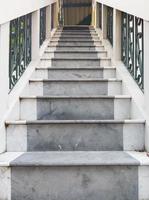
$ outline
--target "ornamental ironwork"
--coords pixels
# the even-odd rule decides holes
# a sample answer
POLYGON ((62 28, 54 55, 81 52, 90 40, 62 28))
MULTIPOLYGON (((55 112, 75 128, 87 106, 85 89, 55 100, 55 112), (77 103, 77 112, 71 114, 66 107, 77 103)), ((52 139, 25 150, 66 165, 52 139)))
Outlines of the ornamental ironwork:
POLYGON ((111 44, 112 46, 113 44, 113 8, 109 7, 107 7, 107 38, 111 44))
POLYGON ((46 7, 42 8, 40 10, 40 47, 42 45, 46 38, 46 7))
POLYGON ((31 60, 31 39, 32 35, 31 31, 32 19, 32 14, 29 14, 16 19, 15 19, 10 22, 10 38, 9 57, 9 88, 12 89, 15 85, 24 72, 26 68, 29 64, 31 60))
POLYGON ((143 40, 144 36, 143 29, 143 19, 138 18, 133 16, 126 13, 122 13, 122 27, 121 36, 122 40, 121 47, 121 58, 123 62, 134 79, 137 83, 138 85, 141 89, 143 92, 144 86, 144 51, 143 40))

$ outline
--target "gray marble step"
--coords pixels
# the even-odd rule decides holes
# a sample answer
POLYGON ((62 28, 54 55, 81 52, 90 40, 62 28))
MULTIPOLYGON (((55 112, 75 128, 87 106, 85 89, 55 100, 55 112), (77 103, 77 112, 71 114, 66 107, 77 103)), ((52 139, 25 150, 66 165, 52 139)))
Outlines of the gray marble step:
POLYGON ((53 152, 38 152, 34 153, 5 153, 4 155, 0 155, 0 162, 4 163, 0 168, 0 175, 2 181, 0 193, 1 199, 8 199, 11 194, 11 199, 20 200, 53 200, 77 200, 100 200, 141 200, 140 195, 142 186, 144 190, 145 185, 143 175, 139 173, 141 168, 139 160, 136 160, 135 158, 124 152, 53 152), (140 185, 139 180, 142 180, 140 185), (3 162, 7 160, 7 163, 3 162))
POLYGON ((97 35, 70 35, 72 34, 68 35, 60 34, 62 35, 55 35, 51 38, 54 40, 58 39, 61 40, 72 40, 70 39, 75 40, 100 40, 99 36, 97 35))
POLYGON ((90 66, 111 66, 111 59, 107 57, 108 58, 64 58, 66 59, 62 58, 58 58, 46 59, 41 59, 41 63, 43 61, 45 62, 46 61, 52 64, 51 65, 51 66, 60 67, 60 66, 71 67, 81 67, 85 66, 83 67, 90 66))
POLYGON ((93 30, 89 31, 56 31, 55 34, 59 34, 66 35, 64 34, 73 35, 97 35, 97 32, 93 30))
POLYGON ((98 36, 98 34, 93 32, 92 33, 88 32, 90 33, 84 32, 86 33, 78 32, 63 32, 65 33, 61 32, 57 32, 53 35, 56 36, 61 36, 68 37, 66 36, 71 37, 84 37, 88 36, 86 37, 90 36, 91 37, 98 36))
POLYGON ((84 51, 101 51, 105 50, 104 46, 102 45, 95 45, 97 46, 93 45, 84 46, 70 45, 71 44, 67 45, 63 46, 64 45, 55 44, 53 45, 49 45, 47 49, 48 50, 54 50, 52 49, 56 50, 71 51, 71 50, 74 51, 79 51, 77 50, 84 51))
POLYGON ((68 46, 76 46, 80 47, 81 46, 85 47, 88 46, 93 46, 91 47, 98 45, 102 45, 102 42, 98 40, 94 41, 96 40, 93 41, 93 40, 88 41, 90 40, 84 40, 80 41, 76 40, 77 41, 68 40, 66 41, 62 40, 64 41, 60 40, 62 41, 56 40, 51 40, 50 43, 50 45, 56 45, 65 46, 63 47, 68 46))
POLYGON ((42 96, 40 97, 36 96, 32 96, 20 97, 20 119, 23 120, 38 120, 36 119, 43 120, 83 120, 92 120, 96 119, 103 120, 117 119, 119 120, 130 119, 131 115, 131 98, 128 96, 103 96, 98 96, 62 96, 42 96))
POLYGON ((121 95, 122 93, 122 82, 121 80, 113 79, 85 79, 64 80, 60 79, 59 80, 41 79, 30 79, 29 84, 30 88, 29 89, 29 94, 32 95, 40 96, 47 95, 54 95, 59 96, 63 95, 74 96, 79 95, 84 96, 89 95, 121 95))
POLYGON ((35 121, 6 121, 7 131, 7 151, 17 152, 24 151, 22 152, 31 151, 124 151, 144 151, 144 137, 145 121, 141 120, 128 120, 124 121, 110 120, 51 120, 44 121, 39 120, 35 121))
POLYGON ((62 80, 72 79, 70 80, 79 79, 99 79, 97 78, 101 79, 104 78, 102 79, 116 78, 116 68, 114 67, 104 67, 106 68, 99 67, 95 67, 77 68, 76 67, 70 68, 65 68, 59 67, 61 68, 56 67, 48 68, 43 68, 37 67, 32 77, 33 78, 38 78, 55 80, 64 79, 62 80))
POLYGON ((50 42, 50 43, 54 42, 63 43, 78 43, 82 44, 86 43, 89 44, 87 43, 91 44, 89 43, 93 44, 91 43, 100 44, 101 44, 101 39, 100 41, 97 37, 96 39, 90 37, 88 38, 55 38, 53 37, 51 41, 50 42))
POLYGON ((58 50, 54 51, 46 50, 43 56, 43 58, 47 58, 51 57, 58 58, 88 58, 86 59, 90 58, 94 58, 107 57, 108 53, 107 55, 107 51, 83 51, 75 50, 77 51, 72 50, 68 51, 63 50, 59 51, 58 50))

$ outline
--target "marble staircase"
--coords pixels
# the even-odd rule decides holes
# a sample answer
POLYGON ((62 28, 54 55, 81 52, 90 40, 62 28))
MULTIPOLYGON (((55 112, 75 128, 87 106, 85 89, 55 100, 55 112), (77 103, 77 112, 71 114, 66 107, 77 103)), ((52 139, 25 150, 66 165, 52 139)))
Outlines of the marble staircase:
POLYGON ((0 155, 0 200, 149 200, 149 193, 147 188, 149 180, 149 159, 145 152, 145 119, 133 119, 131 113, 132 100, 131 96, 123 94, 123 82, 117 78, 116 69, 113 65, 108 53, 98 35, 93 27, 72 26, 58 29, 46 49, 33 75, 29 81, 29 87, 28 94, 20 97, 20 115, 17 121, 7 120, 6 122, 7 136, 6 153, 0 155))

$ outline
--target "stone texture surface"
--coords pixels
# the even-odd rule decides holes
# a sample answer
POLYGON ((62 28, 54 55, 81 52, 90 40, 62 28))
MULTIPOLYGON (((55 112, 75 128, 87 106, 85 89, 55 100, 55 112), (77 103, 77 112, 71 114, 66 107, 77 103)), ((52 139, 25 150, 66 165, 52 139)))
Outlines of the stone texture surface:
MULTIPOLYGON (((97 81, 64 81, 52 82, 44 81, 43 84, 43 95, 59 95, 57 96, 64 95, 68 95, 72 96, 77 95, 108 95, 108 84, 110 84, 110 82, 106 81, 101 82, 97 81)), ((36 84, 35 81, 34 84, 36 84)), ((116 83, 119 84, 119 82, 116 83)))
POLYGON ((81 99, 72 98, 66 99, 61 98, 59 99, 37 99, 37 119, 63 119, 67 120, 76 119, 114 119, 114 99, 97 98, 97 99, 92 98, 86 99, 88 98, 79 98, 81 99))
POLYGON ((84 151, 104 151, 123 150, 123 124, 106 124, 102 123, 104 124, 54 124, 40 125, 42 124, 36 125, 28 125, 27 128, 27 137, 28 151, 84 151))
POLYGON ((12 196, 12 200, 21 200, 19 199, 28 200, 76 200, 76 199, 83 200, 98 200, 96 199, 105 200, 138 200, 138 172, 137 167, 119 166, 95 166, 85 167, 81 166, 79 167, 74 167, 12 167, 12 177, 11 186, 12 190, 11 192, 12 196))

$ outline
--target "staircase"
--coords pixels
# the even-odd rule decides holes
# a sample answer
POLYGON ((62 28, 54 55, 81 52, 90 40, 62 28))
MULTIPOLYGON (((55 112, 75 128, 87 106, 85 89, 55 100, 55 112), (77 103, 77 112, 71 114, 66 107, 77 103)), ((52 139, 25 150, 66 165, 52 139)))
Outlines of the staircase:
POLYGON ((132 101, 130 96, 123 95, 122 82, 116 78, 116 68, 112 66, 111 60, 101 41, 93 27, 85 27, 77 26, 69 27, 59 28, 50 42, 33 76, 29 81, 29 90, 28 95, 20 96, 20 119, 17 121, 6 121, 7 133, 7 152, 0 156, 0 175, 1 179, 0 186, 0 200, 90 200, 145 200, 149 199, 145 192, 147 180, 144 175, 146 171, 147 157, 144 151, 144 137, 145 120, 131 119, 131 107, 132 101))

